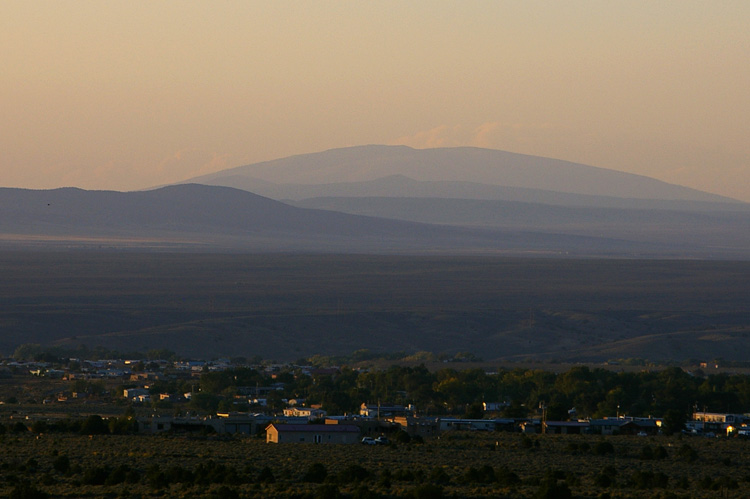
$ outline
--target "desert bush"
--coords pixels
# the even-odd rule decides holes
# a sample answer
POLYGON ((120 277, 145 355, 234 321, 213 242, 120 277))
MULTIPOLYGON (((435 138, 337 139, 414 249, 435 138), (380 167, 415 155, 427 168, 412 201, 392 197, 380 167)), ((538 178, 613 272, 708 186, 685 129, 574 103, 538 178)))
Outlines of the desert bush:
POLYGON ((185 468, 179 465, 174 464, 165 470, 167 471, 164 472, 169 483, 187 483, 192 484, 195 480, 195 475, 192 471, 185 468))
POLYGON ((533 443, 531 439, 525 434, 521 433, 521 439, 520 444, 521 448, 528 449, 533 447, 533 443))
POLYGON ((436 467, 432 469, 429 475, 428 480, 433 483, 440 484, 446 484, 450 482, 451 478, 449 474, 441 467, 436 467))
POLYGON ((50 496, 43 491, 35 487, 26 481, 20 481, 11 491, 8 499, 45 499, 50 496))
POLYGON ((613 445, 610 441, 600 440, 593 446, 592 451, 594 455, 602 456, 608 454, 613 454, 615 450, 613 445))
POLYGON ((485 465, 478 469, 472 467, 468 468, 462 477, 461 481, 464 483, 479 483, 486 484, 496 482, 495 470, 490 465, 485 465))
POLYGON ((402 430, 398 430, 398 431, 394 433, 393 438, 394 441, 398 443, 406 444, 410 442, 411 441, 411 437, 406 431, 402 430))
POLYGON ((381 472, 380 476, 378 480, 377 485, 385 489, 390 489, 391 485, 391 481, 393 477, 392 474, 388 468, 384 468, 381 472))
POLYGON ((276 480, 273 471, 268 466, 264 466, 266 467, 262 468, 256 480, 260 483, 274 483, 276 480))
POLYGON ((706 490, 717 491, 724 489, 735 489, 739 488, 738 482, 730 477, 721 475, 716 478, 715 479, 708 475, 704 475, 698 482, 698 486, 702 489, 706 490))
POLYGON ((20 421, 18 421, 12 425, 11 428, 12 433, 17 434, 25 433, 29 430, 28 429, 24 423, 20 421))
POLYGON ((101 466, 98 466, 86 469, 83 475, 82 480, 83 483, 89 485, 104 485, 111 471, 107 467, 101 466))
POLYGON ((154 464, 146 470, 145 478, 149 486, 155 489, 161 489, 169 486, 169 482, 167 477, 165 473, 161 470, 158 464, 154 464))
POLYGON ((213 499, 239 499, 240 497, 239 493, 235 490, 225 485, 222 485, 209 496, 213 499))
POLYGON ((661 472, 644 471, 639 470, 632 473, 629 479, 629 485, 634 488, 639 489, 666 488, 668 485, 669 480, 668 476, 661 472))
POLYGON ((361 466, 356 464, 351 464, 338 473, 337 478, 337 482, 344 483, 359 482, 367 479, 370 474, 368 470, 361 466))
POLYGON ((411 490, 407 493, 406 497, 414 499, 442 499, 444 496, 443 488, 441 486, 433 484, 424 484, 418 486, 411 490))
POLYGON ((130 466, 123 464, 118 466, 110 472, 105 481, 105 485, 114 485, 122 483, 126 481, 128 472, 130 471, 130 466))
POLYGON ((352 499, 378 499, 382 496, 370 488, 363 484, 362 484, 353 491, 352 496, 351 494, 352 499))
POLYGON ((507 467, 501 466, 496 470, 495 474, 497 483, 502 486, 507 487, 511 487, 519 485, 521 481, 517 474, 509 470, 507 467))
POLYGON ((411 482, 415 480, 415 476, 413 472, 409 469, 397 469, 392 475, 393 479, 399 481, 411 482))
POLYGON ((540 484, 539 488, 534 496, 535 499, 570 499, 572 494, 568 486, 565 482, 559 481, 555 472, 548 472, 547 474, 540 484))
POLYGON ((330 483, 319 485, 319 487, 315 490, 314 499, 338 499, 342 497, 341 493, 337 485, 330 483))
POLYGON ((324 464, 317 462, 310 465, 307 470, 303 476, 302 481, 306 482, 317 483, 323 483, 327 476, 328 475, 327 470, 324 464))
POLYGON ((61 473, 68 473, 70 470, 70 459, 65 455, 61 455, 54 459, 52 465, 55 470, 61 473))
POLYGON ((80 430, 81 434, 86 435, 102 435, 109 434, 109 429, 106 422, 98 415, 91 415, 85 419, 82 425, 80 430))
POLYGON ((31 426, 31 432, 39 434, 47 432, 49 428, 47 422, 42 420, 39 420, 34 422, 31 426))
POLYGON ((616 483, 614 477, 604 473, 600 472, 595 474, 593 479, 594 483, 597 487, 606 488, 613 486, 616 483))
POLYGON ((678 449, 677 454, 678 458, 684 462, 691 463, 695 462, 698 458, 698 454, 689 444, 684 444, 678 449))

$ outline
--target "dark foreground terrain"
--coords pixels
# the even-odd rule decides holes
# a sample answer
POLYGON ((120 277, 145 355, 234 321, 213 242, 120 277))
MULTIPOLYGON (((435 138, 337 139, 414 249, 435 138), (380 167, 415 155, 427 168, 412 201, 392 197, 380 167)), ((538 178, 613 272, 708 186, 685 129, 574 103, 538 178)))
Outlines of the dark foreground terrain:
POLYGON ((57 497, 339 497, 433 497, 499 497, 520 498, 543 497, 572 497, 662 498, 737 498, 750 496, 750 443, 736 438, 533 435, 529 438, 516 433, 456 432, 428 438, 422 443, 398 443, 385 446, 292 444, 267 444, 262 437, 226 439, 207 436, 85 436, 25 433, 0 435, 0 496, 11 497, 25 487, 57 497), (538 495, 542 490, 556 488, 552 495, 538 495))
POLYGON ((286 254, 260 255, 69 252, 0 252, 0 352, 8 354, 24 342, 72 347, 99 345, 125 352, 165 347, 182 355, 204 358, 243 355, 288 361, 316 354, 345 354, 363 348, 378 352, 411 351, 451 352, 468 351, 485 359, 591 361, 635 357, 656 360, 713 359, 744 360, 750 344, 750 262, 700 261, 535 259, 487 257, 419 257, 286 254))

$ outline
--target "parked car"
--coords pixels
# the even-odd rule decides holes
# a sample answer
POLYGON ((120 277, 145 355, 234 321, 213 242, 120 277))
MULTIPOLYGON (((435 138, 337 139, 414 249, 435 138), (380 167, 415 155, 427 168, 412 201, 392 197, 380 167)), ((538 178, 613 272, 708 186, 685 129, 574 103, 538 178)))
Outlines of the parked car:
POLYGON ((362 437, 361 443, 367 445, 375 445, 377 444, 376 440, 371 437, 364 437, 363 439, 362 437))
POLYGON ((390 443, 388 439, 384 436, 380 436, 375 439, 375 443, 377 444, 386 445, 390 443))

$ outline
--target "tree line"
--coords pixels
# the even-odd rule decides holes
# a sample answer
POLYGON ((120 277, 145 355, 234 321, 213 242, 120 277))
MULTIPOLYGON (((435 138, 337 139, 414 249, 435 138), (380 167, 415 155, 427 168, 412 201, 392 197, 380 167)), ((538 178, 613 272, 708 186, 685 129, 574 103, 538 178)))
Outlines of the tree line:
POLYGON ((204 373, 200 379, 201 393, 206 397, 215 397, 216 401, 231 397, 245 387, 265 386, 283 381, 283 389, 272 391, 265 397, 270 408, 283 408, 283 400, 304 399, 307 405, 319 404, 332 415, 357 412, 361 403, 413 404, 421 414, 480 414, 482 402, 504 402, 500 416, 521 418, 536 414, 541 404, 545 406, 548 420, 566 420, 574 407, 576 417, 598 418, 620 414, 637 417, 662 416, 673 410, 686 415, 697 409, 713 412, 738 413, 750 412, 750 376, 733 374, 694 375, 678 367, 670 367, 657 372, 614 372, 606 369, 578 366, 561 373, 532 369, 500 370, 492 374, 480 369, 459 369, 445 368, 430 372, 423 364, 413 367, 394 366, 387 369, 367 372, 344 367, 334 374, 305 375, 298 369, 290 369, 271 376, 250 368, 204 373))

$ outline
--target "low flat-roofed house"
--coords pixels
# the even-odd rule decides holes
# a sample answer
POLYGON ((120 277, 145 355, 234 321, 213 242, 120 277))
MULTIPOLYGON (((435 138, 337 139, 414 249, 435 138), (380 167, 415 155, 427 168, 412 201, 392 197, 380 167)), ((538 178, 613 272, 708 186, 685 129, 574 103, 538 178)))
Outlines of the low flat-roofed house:
POLYGON ((398 416, 388 420, 395 424, 399 425, 401 429, 405 431, 412 436, 418 435, 422 437, 436 435, 440 432, 439 420, 435 418, 421 418, 405 416, 398 416))
POLYGON ((545 421, 543 424, 543 432, 550 434, 579 434, 586 433, 589 429, 589 421, 545 421))
POLYGON ((394 405, 390 404, 386 405, 362 403, 360 407, 360 415, 367 417, 389 417, 413 415, 414 413, 414 408, 410 406, 394 405))
POLYGON ((704 412, 694 412, 692 419, 694 421, 698 421, 716 423, 740 424, 745 422, 749 419, 743 414, 712 413, 704 412))
POLYGON ((603 419, 594 419, 589 421, 590 429, 591 433, 595 434, 608 435, 630 434, 634 434, 639 431, 636 425, 631 419, 617 418, 605 418, 603 419))
POLYGON ((346 444, 357 443, 359 440, 360 431, 358 427, 353 425, 327 424, 270 424, 266 429, 266 439, 267 443, 317 443, 346 444))
POLYGON ((290 417, 305 417, 311 419, 324 418, 327 414, 325 410, 307 407, 291 407, 283 410, 283 415, 290 417))
POLYGON ((486 419, 470 419, 448 418, 441 418, 439 421, 439 431, 458 430, 491 431, 495 430, 495 424, 494 420, 486 419))

